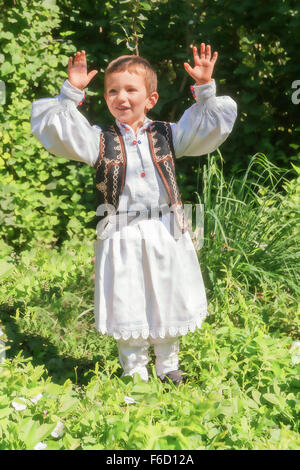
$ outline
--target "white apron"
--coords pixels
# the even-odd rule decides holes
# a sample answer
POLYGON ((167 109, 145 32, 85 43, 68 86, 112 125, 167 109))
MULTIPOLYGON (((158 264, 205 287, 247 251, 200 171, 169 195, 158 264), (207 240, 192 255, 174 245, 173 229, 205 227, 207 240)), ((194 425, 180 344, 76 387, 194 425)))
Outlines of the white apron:
POLYGON ((199 262, 188 230, 179 239, 173 238, 170 218, 175 218, 173 213, 168 212, 160 218, 134 221, 116 230, 112 222, 101 235, 105 239, 97 239, 94 246, 96 259, 95 268, 95 291, 94 298, 95 328, 103 334, 107 333, 117 339, 124 339, 141 337, 147 338, 150 334, 153 338, 171 336, 182 336, 200 326, 207 313, 207 301, 199 262))

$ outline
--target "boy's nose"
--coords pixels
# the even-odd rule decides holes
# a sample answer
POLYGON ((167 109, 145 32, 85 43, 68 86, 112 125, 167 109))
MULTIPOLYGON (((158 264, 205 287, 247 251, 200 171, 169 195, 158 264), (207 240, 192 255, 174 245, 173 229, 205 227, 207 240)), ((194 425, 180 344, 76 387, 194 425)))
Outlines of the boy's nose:
POLYGON ((123 102, 126 101, 127 97, 127 95, 125 91, 120 91, 118 94, 118 98, 119 102, 123 102))

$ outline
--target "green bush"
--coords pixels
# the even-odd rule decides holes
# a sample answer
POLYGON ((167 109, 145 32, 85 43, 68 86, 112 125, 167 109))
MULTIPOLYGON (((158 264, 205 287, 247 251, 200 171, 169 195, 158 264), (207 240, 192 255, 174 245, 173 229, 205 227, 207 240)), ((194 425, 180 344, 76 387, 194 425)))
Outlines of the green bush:
MULTIPOLYGON (((52 158, 31 133, 30 124, 31 102, 41 96, 55 96, 66 76, 66 67, 69 55, 75 52, 75 47, 67 40, 55 39, 54 31, 62 25, 59 10, 52 2, 31 1, 17 1, 15 7, 4 6, 3 29, 0 33, 0 38, 2 53, 0 57, 0 73, 6 83, 7 99, 6 104, 1 106, 0 123, 0 201, 1 205, 0 214, 1 225, 0 234, 4 240, 17 250, 32 246, 37 243, 49 245, 60 244, 63 240, 76 234, 82 237, 94 237, 92 221, 95 216, 95 209, 93 205, 93 171, 87 165, 77 164, 62 158, 52 158)), ((60 38, 66 38, 63 33, 60 38)))

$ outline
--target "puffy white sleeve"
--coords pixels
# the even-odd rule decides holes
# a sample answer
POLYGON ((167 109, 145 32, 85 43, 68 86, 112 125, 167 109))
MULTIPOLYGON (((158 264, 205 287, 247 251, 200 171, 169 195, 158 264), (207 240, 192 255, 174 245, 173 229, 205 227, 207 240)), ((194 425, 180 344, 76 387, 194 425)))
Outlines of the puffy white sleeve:
POLYGON ((176 158, 187 156, 197 156, 204 155, 213 151, 224 142, 232 130, 237 114, 237 107, 236 103, 231 97, 227 96, 216 97, 216 87, 215 80, 204 85, 191 87, 196 101, 192 106, 185 111, 178 123, 171 123, 173 142, 176 158))
POLYGON ((84 92, 74 86, 73 87, 67 79, 61 87, 60 93, 57 97, 41 99, 33 102, 31 116, 31 128, 33 134, 51 154, 67 158, 68 159, 86 163, 93 167, 99 154, 99 139, 101 128, 97 126, 91 126, 86 118, 78 111, 77 106, 84 97, 84 92))

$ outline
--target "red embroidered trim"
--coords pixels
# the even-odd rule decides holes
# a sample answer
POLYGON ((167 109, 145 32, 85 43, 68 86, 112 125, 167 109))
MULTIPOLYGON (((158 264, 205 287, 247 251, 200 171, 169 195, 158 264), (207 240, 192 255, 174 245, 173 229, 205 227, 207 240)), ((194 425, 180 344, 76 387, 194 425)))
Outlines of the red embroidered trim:
POLYGON ((78 106, 81 106, 83 103, 86 97, 86 93, 84 91, 84 96, 82 100, 82 102, 81 100, 78 104, 78 106))

